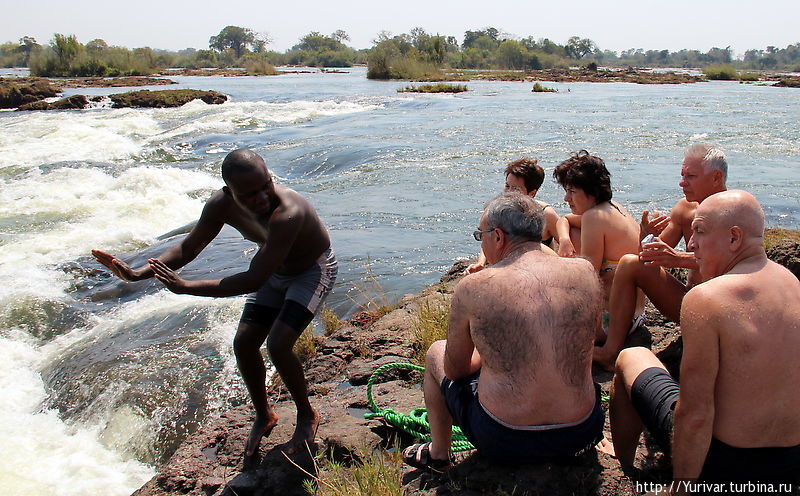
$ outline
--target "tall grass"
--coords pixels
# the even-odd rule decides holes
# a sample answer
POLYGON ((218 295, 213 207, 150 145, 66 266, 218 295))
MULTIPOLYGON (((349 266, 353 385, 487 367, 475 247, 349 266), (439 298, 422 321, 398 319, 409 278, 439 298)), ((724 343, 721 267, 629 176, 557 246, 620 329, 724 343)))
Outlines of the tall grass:
POLYGON ((402 451, 396 447, 391 452, 383 450, 369 451, 365 448, 358 453, 358 461, 350 466, 346 466, 339 462, 331 461, 324 472, 303 483, 305 491, 310 495, 327 496, 402 496, 406 494, 402 481, 404 467, 402 461, 402 451))
POLYGON ((360 308, 362 312, 378 313, 381 316, 390 312, 396 308, 396 305, 392 304, 386 292, 381 285, 368 260, 365 266, 366 277, 360 282, 353 283, 353 289, 358 296, 358 299, 348 292, 349 299, 360 308))
POLYGON ((414 336, 414 351, 413 360, 419 365, 424 366, 426 353, 430 347, 435 341, 446 339, 450 310, 449 305, 442 303, 431 303, 426 301, 419 308, 412 324, 412 328, 414 336))

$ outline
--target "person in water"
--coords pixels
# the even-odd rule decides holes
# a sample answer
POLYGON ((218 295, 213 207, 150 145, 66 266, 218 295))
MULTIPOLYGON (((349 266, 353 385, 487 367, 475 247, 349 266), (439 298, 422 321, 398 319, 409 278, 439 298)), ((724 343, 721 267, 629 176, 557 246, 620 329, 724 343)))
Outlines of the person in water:
POLYGON ((679 313, 683 346, 679 385, 650 350, 643 348, 627 348, 617 358, 610 410, 613 450, 606 444, 603 451, 614 452, 622 463, 632 465, 643 425, 647 428, 661 447, 671 453, 674 481, 698 480, 711 483, 749 482, 797 484, 800 480, 800 325, 800 282, 789 270, 767 259, 763 245, 764 213, 756 199, 747 192, 735 190, 712 194, 696 207, 688 249, 692 250, 703 281, 684 295, 679 313))
MULTIPOLYGON (((603 282, 606 308, 608 304, 608 296, 619 259, 628 253, 639 253, 639 225, 623 206, 612 200, 610 174, 601 158, 591 155, 582 149, 557 166, 553 173, 555 179, 565 190, 565 199, 572 211, 558 221, 559 255, 566 257, 580 256, 590 261, 603 282)), ((644 305, 643 296, 639 295, 637 319, 628 323, 634 330, 640 323, 644 305)), ((595 339, 602 342, 606 339, 604 322, 602 327, 598 327, 595 339)))
POLYGON ((434 342, 427 352, 423 388, 432 442, 409 446, 402 454, 406 463, 419 468, 443 470, 450 465, 451 426, 457 424, 481 455, 499 462, 526 463, 573 458, 592 449, 601 438, 605 415, 600 404, 599 387, 592 382, 590 353, 595 326, 601 311, 601 288, 596 272, 586 260, 561 258, 541 252, 540 245, 544 217, 541 207, 531 197, 514 192, 502 194, 488 202, 473 236, 479 241, 490 265, 485 269, 466 276, 456 286, 452 300, 446 340, 434 342))
MULTIPOLYGON (((535 198, 544 180, 544 171, 536 159, 524 157, 507 164, 505 171, 505 181, 504 192, 516 191, 522 194, 535 198)), ((546 247, 543 251, 550 253, 546 248, 557 249, 556 230, 556 224, 560 217, 552 206, 540 200, 535 200, 543 210, 545 219, 541 244, 546 247)), ((485 254, 481 251, 477 262, 466 269, 466 273, 477 272, 486 266, 485 254)))
POLYGON ((691 287, 702 280, 692 251, 682 252, 674 249, 682 238, 687 245, 691 235, 691 224, 698 206, 710 195, 725 191, 728 166, 724 153, 718 148, 705 144, 694 144, 685 151, 680 173, 681 177, 680 185, 684 195, 673 207, 668 217, 658 216, 650 222, 647 211, 643 215, 641 226, 641 236, 648 234, 659 235, 652 242, 644 244, 639 254, 626 255, 620 260, 611 290, 609 301, 609 313, 610 317, 608 337, 604 345, 593 350, 593 359, 606 369, 613 369, 615 359, 624 345, 631 320, 637 310, 636 297, 642 291, 665 317, 679 323, 682 298, 691 287), (682 268, 689 269, 686 283, 679 281, 666 268, 682 268))
POLYGON ((275 184, 262 158, 250 149, 238 149, 228 154, 222 164, 221 171, 225 186, 213 194, 207 202, 196 225, 184 239, 141 267, 134 269, 118 258, 99 250, 91 251, 94 257, 124 281, 135 281, 154 277, 175 293, 220 297, 248 294, 233 344, 238 366, 255 408, 255 420, 246 443, 245 452, 248 457, 256 452, 262 438, 268 436, 279 420, 268 401, 265 382, 266 367, 259 349, 265 341, 272 362, 297 406, 296 427, 288 449, 291 454, 313 442, 320 419, 319 413, 310 405, 302 365, 293 351, 293 345, 331 290, 337 276, 337 264, 328 233, 311 204, 295 191, 275 184), (218 280, 184 280, 175 271, 192 261, 218 234, 226 223, 259 246, 247 270, 218 280))

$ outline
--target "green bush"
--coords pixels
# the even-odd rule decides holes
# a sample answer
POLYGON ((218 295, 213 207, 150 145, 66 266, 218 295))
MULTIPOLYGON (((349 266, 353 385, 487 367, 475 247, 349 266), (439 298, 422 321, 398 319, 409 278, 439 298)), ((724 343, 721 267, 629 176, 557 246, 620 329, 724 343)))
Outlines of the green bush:
POLYGON ((710 65, 703 70, 708 79, 715 80, 736 80, 738 75, 736 70, 732 65, 719 64, 714 65, 710 65))
POLYGON ((544 86, 537 82, 536 82, 533 87, 532 92, 557 92, 558 90, 553 88, 549 88, 544 86))
POLYGON ((738 75, 738 79, 741 81, 758 81, 760 78, 759 74, 750 72, 740 72, 738 75))
POLYGON ((396 90, 399 92, 434 93, 458 93, 468 91, 467 86, 465 85, 458 85, 443 83, 439 83, 435 84, 425 84, 417 86, 407 86, 404 88, 396 90))

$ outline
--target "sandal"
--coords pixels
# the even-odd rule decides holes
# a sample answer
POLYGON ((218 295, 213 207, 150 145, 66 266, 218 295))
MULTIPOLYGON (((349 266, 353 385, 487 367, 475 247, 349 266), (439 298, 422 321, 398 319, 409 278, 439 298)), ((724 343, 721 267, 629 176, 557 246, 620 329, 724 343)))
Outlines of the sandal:
POLYGON ((403 462, 415 468, 431 471, 442 472, 450 468, 452 464, 452 459, 448 457, 448 459, 435 459, 430 457, 430 450, 431 442, 414 444, 405 449, 402 454, 403 458, 403 462))

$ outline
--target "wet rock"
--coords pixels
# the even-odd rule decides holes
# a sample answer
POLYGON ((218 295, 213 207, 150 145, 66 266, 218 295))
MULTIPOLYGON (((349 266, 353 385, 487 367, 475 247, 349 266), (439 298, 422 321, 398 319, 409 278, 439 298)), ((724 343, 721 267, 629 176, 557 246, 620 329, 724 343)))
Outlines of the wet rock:
POLYGON ((57 96, 62 89, 52 84, 48 80, 41 78, 0 78, 0 108, 16 108, 22 105, 57 96))
POLYGON ((88 99, 83 95, 74 95, 54 102, 38 101, 25 104, 19 106, 18 111, 45 110, 59 110, 84 109, 89 103, 88 99))
MULTIPOLYGON (((398 308, 364 328, 346 324, 326 338, 319 348, 319 353, 306 364, 311 404, 320 411, 321 419, 316 442, 310 452, 324 454, 315 464, 306 452, 288 457, 281 452, 294 429, 295 408, 284 388, 278 384, 280 401, 274 406, 281 420, 269 438, 262 441, 258 457, 245 461, 242 451, 253 417, 252 407, 245 405, 231 410, 185 441, 158 474, 135 494, 139 496, 184 494, 201 495, 303 495, 302 481, 312 477, 305 473, 323 476, 329 459, 346 464, 379 447, 405 446, 413 441, 410 436, 377 420, 365 420, 362 415, 369 409, 365 384, 372 373, 381 364, 407 360, 414 352, 412 344, 414 319, 416 310, 427 304, 447 304, 466 264, 461 262, 436 284, 415 295, 404 296, 398 308)), ((650 439, 644 436, 637 457, 638 471, 623 470, 618 461, 603 453, 593 451, 570 463, 512 466, 491 464, 476 453, 458 454, 458 464, 444 475, 434 476, 408 468, 401 479, 408 495, 549 494, 555 495, 592 494, 604 495, 633 494, 636 481, 668 482, 671 475, 670 460, 657 450, 650 439)), ((391 409, 403 414, 425 405, 419 379, 404 371, 393 370, 378 379, 371 390, 378 409, 391 409)), ((683 351, 679 331, 674 324, 666 321, 651 305, 647 307, 646 324, 631 335, 629 344, 649 346, 671 368, 676 366, 683 351)), ((595 369, 594 377, 606 395, 610 390, 612 373, 595 369)), ((796 262, 800 247, 795 245, 777 250, 796 262)), ((606 437, 610 436, 606 420, 606 437)))
POLYGON ((186 89, 180 90, 159 90, 155 91, 147 90, 140 90, 110 95, 110 98, 113 102, 113 107, 118 108, 136 107, 145 108, 154 108, 177 107, 181 106, 195 99, 199 99, 208 104, 222 104, 227 100, 227 96, 221 93, 214 91, 205 91, 186 89))

